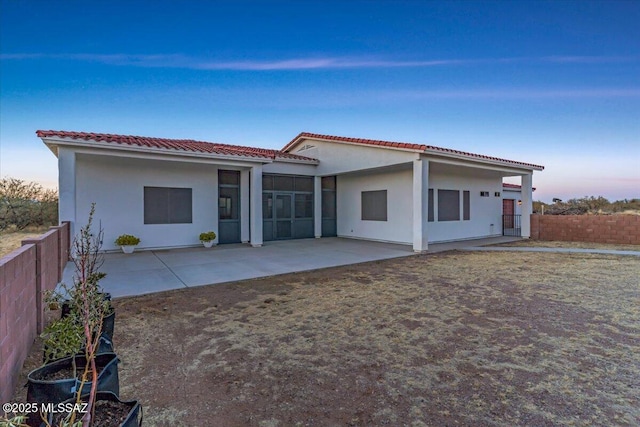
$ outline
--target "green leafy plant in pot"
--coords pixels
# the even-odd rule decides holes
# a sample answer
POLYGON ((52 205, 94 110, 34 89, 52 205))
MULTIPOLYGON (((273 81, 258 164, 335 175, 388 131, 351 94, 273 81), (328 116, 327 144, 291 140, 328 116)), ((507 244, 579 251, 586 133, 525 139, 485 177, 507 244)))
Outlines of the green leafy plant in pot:
POLYGON ((115 244, 121 247, 122 251, 127 254, 129 254, 133 252, 135 248, 140 242, 140 238, 136 237, 137 236, 127 234, 119 235, 115 242, 115 244))
MULTIPOLYGON (((105 315, 113 311, 109 300, 105 295, 98 283, 106 275, 99 271, 104 261, 101 251, 104 231, 100 228, 95 234, 92 225, 96 204, 92 204, 87 225, 81 228, 79 233, 73 240, 72 249, 75 272, 72 286, 61 285, 64 292, 58 292, 56 296, 50 297, 50 302, 57 299, 60 304, 65 297, 64 303, 68 308, 68 313, 47 327, 42 336, 50 351, 46 358, 56 358, 68 353, 72 356, 57 360, 29 373, 28 378, 27 401, 38 403, 58 403, 70 398, 80 398, 83 392, 89 394, 87 414, 82 414, 82 426, 90 426, 97 391, 110 391, 118 393, 119 387, 117 368, 118 359, 114 352, 98 355, 105 315)), ((30 425, 34 425, 34 414, 30 414, 29 421, 30 425)), ((71 419, 69 425, 73 425, 79 420, 71 419)))
POLYGON ((203 244, 206 248, 208 248, 212 247, 217 236, 215 232, 213 231, 207 231, 209 232, 204 232, 199 235, 199 239, 203 244))

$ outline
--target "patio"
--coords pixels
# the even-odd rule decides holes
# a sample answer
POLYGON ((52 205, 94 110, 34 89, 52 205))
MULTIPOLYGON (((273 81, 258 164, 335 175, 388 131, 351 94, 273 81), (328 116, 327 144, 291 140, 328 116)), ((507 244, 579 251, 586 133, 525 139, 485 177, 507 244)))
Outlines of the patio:
MULTIPOLYGON (((101 282, 103 289, 114 297, 132 296, 183 288, 223 283, 276 275, 414 255, 411 246, 342 238, 321 238, 266 242, 262 248, 254 248, 244 244, 234 244, 218 246, 212 249, 198 248, 146 251, 139 251, 129 255, 121 253, 107 253, 101 270, 108 274, 101 282)), ((513 237, 496 237, 498 238, 481 239, 429 245, 429 253, 520 240, 513 237)), ((70 284, 74 269, 73 262, 66 267, 63 281, 70 284)))

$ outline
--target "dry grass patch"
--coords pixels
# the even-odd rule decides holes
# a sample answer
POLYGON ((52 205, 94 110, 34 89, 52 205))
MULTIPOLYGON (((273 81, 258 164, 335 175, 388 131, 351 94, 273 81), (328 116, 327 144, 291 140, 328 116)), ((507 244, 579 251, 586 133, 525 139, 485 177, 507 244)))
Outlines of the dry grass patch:
POLYGON ((525 240, 518 241, 494 245, 496 246, 519 247, 535 247, 558 248, 571 248, 588 249, 611 250, 640 251, 640 245, 608 244, 603 243, 581 242, 555 241, 525 240))
POLYGON ((451 252, 433 255, 418 256, 118 300, 115 343, 120 357, 121 391, 125 398, 140 398, 145 406, 145 425, 162 426, 224 425, 228 426, 379 425, 410 426, 635 425, 640 416, 640 261, 635 257, 568 254, 479 252, 451 252))
POLYGON ((4 256, 21 247, 22 240, 38 237, 48 231, 49 227, 37 227, 19 231, 6 231, 0 233, 0 257, 4 256))

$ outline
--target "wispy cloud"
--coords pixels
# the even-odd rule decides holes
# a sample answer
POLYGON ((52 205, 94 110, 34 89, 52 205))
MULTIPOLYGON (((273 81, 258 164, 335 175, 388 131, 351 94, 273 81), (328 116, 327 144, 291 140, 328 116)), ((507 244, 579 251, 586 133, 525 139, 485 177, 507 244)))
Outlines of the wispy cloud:
POLYGON ((447 90, 392 92, 391 97, 399 97, 407 99, 521 99, 569 99, 592 98, 635 98, 640 97, 640 87, 636 88, 600 88, 594 89, 590 88, 568 89, 528 88, 503 88, 487 89, 447 90))
POLYGON ((160 68, 178 68, 200 70, 227 70, 250 71, 295 70, 376 68, 416 68, 454 66, 468 66, 472 65, 528 62, 549 63, 584 63, 582 64, 639 61, 640 57, 626 56, 561 56, 464 59, 403 60, 363 57, 319 57, 297 58, 277 60, 223 60, 179 54, 98 54, 90 53, 68 54, 20 53, 6 53, 0 55, 0 60, 6 61, 17 60, 39 60, 44 59, 94 62, 117 66, 126 66, 160 68))

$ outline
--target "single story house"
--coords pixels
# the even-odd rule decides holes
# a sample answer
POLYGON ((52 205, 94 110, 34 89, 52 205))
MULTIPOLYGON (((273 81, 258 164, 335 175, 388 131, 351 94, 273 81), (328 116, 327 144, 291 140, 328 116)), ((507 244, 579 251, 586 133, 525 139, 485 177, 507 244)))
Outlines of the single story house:
POLYGON ((173 248, 198 245, 200 232, 212 230, 217 233, 217 244, 245 242, 257 247, 271 240, 336 236, 406 244, 418 252, 426 251, 429 243, 497 236, 503 233, 505 193, 503 177, 521 177, 518 204, 521 214, 520 234, 529 238, 533 171, 543 171, 543 166, 427 145, 301 133, 279 150, 196 141, 93 133, 40 130, 36 133, 58 158, 60 221, 70 221, 74 232, 86 222, 91 202, 96 202, 96 223, 100 222, 105 231, 104 250, 116 250, 114 239, 121 234, 132 234, 141 238, 140 249, 173 248))

